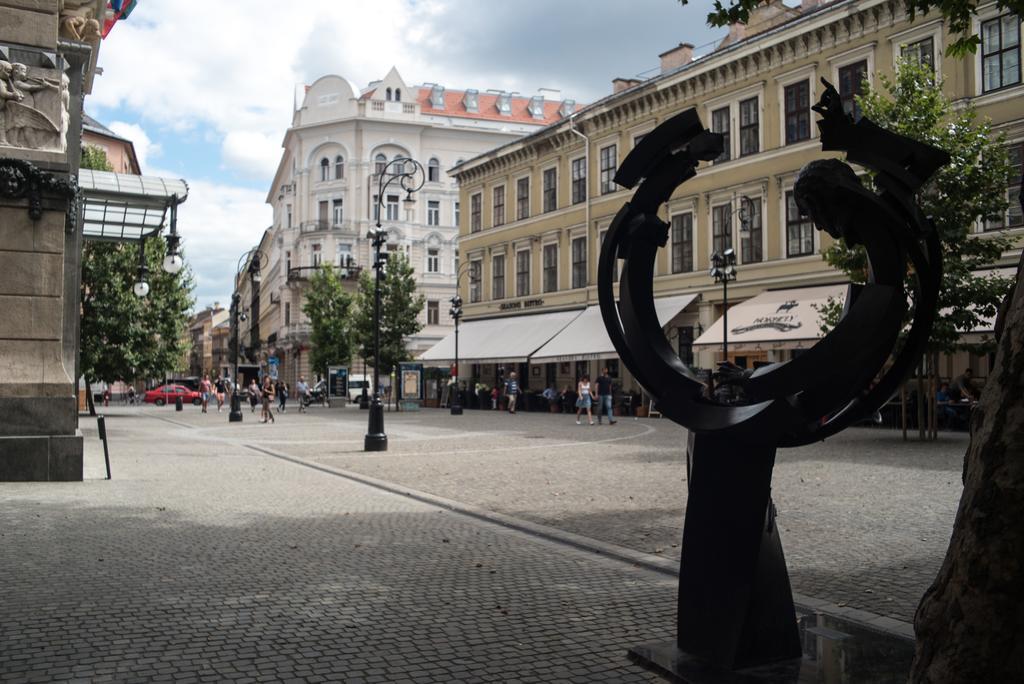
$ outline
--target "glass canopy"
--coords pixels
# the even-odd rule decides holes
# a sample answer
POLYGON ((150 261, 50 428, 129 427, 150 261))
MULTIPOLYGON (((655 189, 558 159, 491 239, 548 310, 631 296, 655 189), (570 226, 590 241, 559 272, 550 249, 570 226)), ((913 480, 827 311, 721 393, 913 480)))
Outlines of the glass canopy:
POLYGON ((78 177, 82 210, 84 238, 92 240, 135 241, 157 235, 165 225, 168 209, 173 205, 181 204, 187 199, 188 187, 184 180, 142 176, 101 171, 82 169, 78 177))

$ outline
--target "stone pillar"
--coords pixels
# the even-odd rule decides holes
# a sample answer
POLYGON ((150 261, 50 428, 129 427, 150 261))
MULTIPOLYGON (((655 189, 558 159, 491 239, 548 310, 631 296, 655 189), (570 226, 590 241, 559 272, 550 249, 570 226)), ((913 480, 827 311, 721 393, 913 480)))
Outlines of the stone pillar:
POLYGON ((82 480, 82 437, 77 428, 74 327, 65 324, 69 297, 78 297, 69 278, 80 255, 66 253, 78 246, 75 187, 68 157, 69 128, 76 155, 80 131, 72 128, 68 63, 58 51, 58 0, 5 0, 0 7, 0 308, 0 417, 0 481, 82 480))

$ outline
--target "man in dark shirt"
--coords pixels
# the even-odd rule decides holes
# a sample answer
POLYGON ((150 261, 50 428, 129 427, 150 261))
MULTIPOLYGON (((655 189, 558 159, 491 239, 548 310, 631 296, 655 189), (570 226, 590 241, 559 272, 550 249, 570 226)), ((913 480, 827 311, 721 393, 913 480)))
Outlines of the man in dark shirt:
POLYGON ((610 425, 617 423, 613 418, 612 401, 613 401, 612 390, 612 380, 609 374, 609 369, 606 367, 602 369, 602 374, 598 377, 596 382, 598 393, 598 410, 596 411, 599 424, 602 424, 602 418, 606 411, 610 425))

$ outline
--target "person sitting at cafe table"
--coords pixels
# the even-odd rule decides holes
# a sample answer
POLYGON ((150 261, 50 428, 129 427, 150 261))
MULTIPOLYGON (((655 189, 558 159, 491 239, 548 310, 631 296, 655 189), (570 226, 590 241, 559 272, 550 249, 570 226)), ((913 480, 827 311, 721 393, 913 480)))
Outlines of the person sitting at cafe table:
POLYGON ((980 393, 974 384, 973 379, 973 372, 971 368, 967 368, 963 373, 954 380, 950 395, 953 400, 963 400, 976 401, 980 398, 980 393))
POLYGON ((956 411, 951 404, 955 403, 951 397, 949 383, 942 381, 936 394, 936 400, 939 410, 940 416, 947 428, 952 428, 958 421, 958 416, 956 411))

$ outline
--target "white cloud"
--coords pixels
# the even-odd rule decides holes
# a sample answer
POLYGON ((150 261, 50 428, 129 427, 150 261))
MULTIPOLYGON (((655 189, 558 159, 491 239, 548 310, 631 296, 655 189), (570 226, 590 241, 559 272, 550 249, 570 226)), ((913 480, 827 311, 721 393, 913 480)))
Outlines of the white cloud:
POLYGON ((271 177, 275 172, 281 157, 282 150, 279 136, 268 136, 255 131, 229 131, 224 137, 221 147, 224 163, 250 177, 264 179, 271 177))
POLYGON ((159 156, 162 152, 160 144, 152 142, 146 132, 140 125, 119 121, 114 121, 107 127, 116 134, 133 142, 137 158, 145 174, 149 158, 159 156))

